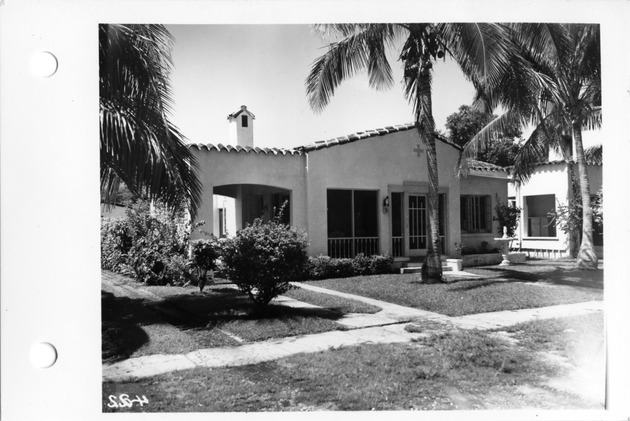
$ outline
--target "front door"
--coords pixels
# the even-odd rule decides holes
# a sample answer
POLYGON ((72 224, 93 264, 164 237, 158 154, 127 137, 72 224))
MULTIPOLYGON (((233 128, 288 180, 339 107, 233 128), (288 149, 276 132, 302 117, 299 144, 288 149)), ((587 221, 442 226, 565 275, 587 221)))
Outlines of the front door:
POLYGON ((408 235, 407 235, 409 255, 410 257, 415 256, 426 255, 427 243, 427 199, 425 195, 408 195, 408 235))

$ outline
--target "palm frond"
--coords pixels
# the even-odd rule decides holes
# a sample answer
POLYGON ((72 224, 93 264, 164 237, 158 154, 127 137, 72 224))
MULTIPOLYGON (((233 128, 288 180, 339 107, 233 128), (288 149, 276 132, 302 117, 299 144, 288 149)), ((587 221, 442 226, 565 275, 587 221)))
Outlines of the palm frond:
POLYGON ((584 151, 586 162, 591 165, 601 165, 603 162, 603 147, 600 143, 600 145, 596 145, 585 149, 584 151))
POLYGON ((592 130, 600 128, 602 124, 602 116, 601 107, 593 107, 589 106, 587 112, 586 110, 582 119, 583 125, 582 123, 582 128, 588 130, 592 130))
POLYGON ((477 157, 478 153, 486 148, 493 140, 497 138, 498 134, 504 131, 506 127, 520 121, 519 115, 511 112, 506 112, 491 121, 485 126, 465 144, 461 152, 457 163, 456 172, 459 177, 464 177, 468 175, 469 169, 468 163, 477 157))
POLYGON ((515 161, 511 171, 512 178, 518 182, 522 183, 526 183, 529 179, 536 165, 547 160, 548 146, 545 141, 549 138, 544 134, 541 126, 537 126, 531 134, 529 138, 522 144, 515 158, 515 161))
POLYGON ((329 45, 327 52, 314 61, 306 81, 306 90, 311 108, 320 113, 329 102, 339 84, 361 70, 366 69, 368 73, 370 87, 381 89, 389 88, 393 83, 392 70, 386 56, 386 45, 394 34, 391 25, 373 25, 352 25, 346 26, 338 25, 333 28, 336 32, 344 34, 344 38, 329 45))
POLYGON ((509 67, 512 54, 510 44, 509 30, 505 25, 489 23, 450 23, 438 25, 438 29, 444 42, 450 53, 460 66, 463 72, 477 88, 483 86, 487 89, 499 85, 509 67))
POLYGON ((519 47, 524 55, 528 56, 535 65, 550 69, 554 68, 558 60, 563 62, 568 60, 572 53, 572 47, 569 32, 567 27, 559 24, 537 23, 513 23, 509 25, 512 30, 512 38, 519 47))
POLYGON ((521 182, 526 182, 530 177, 535 165, 547 161, 549 150, 554 150, 561 153, 564 159, 570 159, 571 155, 571 134, 566 129, 565 115, 559 110, 555 109, 544 117, 528 138, 521 146, 516 156, 512 171, 513 178, 521 182))
POLYGON ((117 183, 122 180, 133 193, 161 200, 174 208, 186 201, 193 216, 201 202, 202 186, 196 175, 197 166, 194 157, 185 145, 185 138, 169 120, 173 102, 168 79, 172 64, 170 53, 172 40, 167 30, 161 25, 100 25, 99 30, 100 130, 101 148, 101 191, 106 198, 112 194, 117 183))

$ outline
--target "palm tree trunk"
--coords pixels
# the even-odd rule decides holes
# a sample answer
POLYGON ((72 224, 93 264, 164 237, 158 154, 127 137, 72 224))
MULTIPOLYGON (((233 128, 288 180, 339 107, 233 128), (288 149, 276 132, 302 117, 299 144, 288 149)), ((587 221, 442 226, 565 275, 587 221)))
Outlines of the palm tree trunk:
POLYGON ((593 229, 592 212, 587 170, 582 141, 581 126, 579 122, 574 121, 572 127, 573 136, 575 147, 575 158, 577 163, 583 212, 582 215, 582 238, 580 247, 577 258, 577 263, 579 267, 589 269, 596 269, 598 265, 598 259, 595 250, 593 240, 593 229))
MULTIPOLYGON (((569 183, 569 209, 574 209, 576 205, 581 202, 580 181, 576 173, 573 162, 569 162, 567 163, 569 183)), ((577 258, 581 239, 580 237, 581 227, 572 227, 569 231, 569 253, 572 258, 577 258)))
POLYGON ((440 255, 439 238, 438 191, 438 166, 435 139, 435 125, 432 113, 431 82, 430 74, 432 62, 422 59, 420 71, 418 73, 418 105, 416 113, 416 124, 421 138, 426 147, 426 152, 428 168, 429 187, 428 198, 428 210, 429 222, 427 255, 422 270, 422 282, 442 282, 442 267, 440 255))

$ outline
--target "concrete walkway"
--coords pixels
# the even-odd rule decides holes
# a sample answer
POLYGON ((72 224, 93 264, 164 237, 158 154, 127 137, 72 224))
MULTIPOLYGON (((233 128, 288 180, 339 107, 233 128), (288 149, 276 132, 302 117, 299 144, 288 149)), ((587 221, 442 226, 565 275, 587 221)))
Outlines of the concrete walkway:
MULTIPOLYGON (((533 320, 564 317, 603 311, 603 302, 597 301, 540 308, 479 314, 457 317, 451 317, 418 309, 410 308, 373 299, 299 283, 300 287, 317 292, 334 295, 382 307, 382 311, 374 314, 349 314, 336 321, 350 330, 328 332, 277 339, 253 343, 235 347, 226 347, 203 349, 180 355, 154 355, 132 358, 116 363, 103 366, 103 381, 125 381, 167 373, 172 371, 190 369, 196 367, 222 367, 248 365, 274 360, 299 353, 313 353, 330 349, 372 343, 404 343, 427 335, 431 332, 421 333, 408 333, 405 329, 414 320, 431 320, 466 329, 495 329, 533 320)), ((275 301, 280 304, 295 307, 317 307, 285 297, 280 297, 275 301)))

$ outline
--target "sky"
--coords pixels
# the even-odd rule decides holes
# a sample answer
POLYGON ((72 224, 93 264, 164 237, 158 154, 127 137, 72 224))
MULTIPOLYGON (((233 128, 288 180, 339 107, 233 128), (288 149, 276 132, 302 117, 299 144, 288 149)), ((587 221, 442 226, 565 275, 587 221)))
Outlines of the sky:
MULTIPOLYGON (((405 98, 402 83, 402 69, 394 54, 390 61, 394 74, 394 85, 384 92, 369 88, 366 74, 358 74, 342 83, 323 112, 317 114, 309 107, 305 87, 305 80, 315 59, 324 53, 329 41, 312 32, 311 25, 216 25, 166 25, 176 40, 172 51, 174 66, 170 79, 175 104, 171 119, 191 143, 227 143, 228 133, 227 116, 245 104, 254 115, 254 146, 290 148, 370 129, 413 122, 413 108, 405 98)), ((435 63, 433 81, 433 109, 437 129, 443 131, 447 116, 457 111, 460 105, 472 103, 474 89, 452 60, 435 63)))

